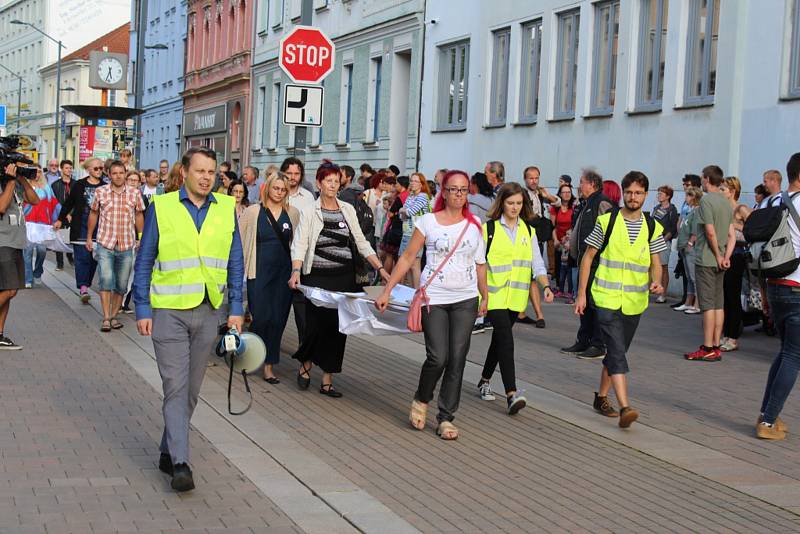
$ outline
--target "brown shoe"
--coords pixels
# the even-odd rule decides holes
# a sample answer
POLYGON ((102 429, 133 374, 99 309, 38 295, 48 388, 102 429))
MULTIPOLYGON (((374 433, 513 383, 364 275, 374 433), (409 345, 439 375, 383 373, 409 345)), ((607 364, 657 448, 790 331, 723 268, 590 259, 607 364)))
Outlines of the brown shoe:
POLYGON ((638 419, 639 413, 636 409, 629 407, 622 407, 620 413, 619 428, 628 428, 634 422, 638 419))
POLYGON ((609 417, 618 417, 619 413, 613 408, 613 406, 606 396, 600 397, 596 391, 594 394, 595 396, 593 406, 594 410, 602 415, 609 417))
MULTIPOLYGON (((773 426, 779 431, 786 433, 788 433, 788 429, 785 423, 778 417, 776 417, 775 421, 773 426)), ((763 422, 763 416, 760 415, 757 420, 757 425, 763 422)))
POLYGON ((770 426, 763 422, 756 425, 756 436, 761 439, 774 440, 783 440, 786 434, 785 431, 779 430, 776 424, 770 426))

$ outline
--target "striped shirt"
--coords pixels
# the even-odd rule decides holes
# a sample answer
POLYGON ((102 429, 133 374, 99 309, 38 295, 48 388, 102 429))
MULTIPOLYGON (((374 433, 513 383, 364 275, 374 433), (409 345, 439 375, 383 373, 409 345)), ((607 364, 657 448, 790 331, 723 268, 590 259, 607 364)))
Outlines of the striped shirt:
POLYGON ((136 243, 135 222, 136 213, 145 211, 141 193, 137 188, 133 188, 126 185, 120 192, 115 192, 110 184, 97 188, 90 210, 98 212, 97 243, 109 250, 126 251, 132 249, 136 243))
MULTIPOLYGON (((585 244, 598 250, 602 248, 604 241, 604 233, 600 222, 597 222, 593 230, 585 240, 585 244)), ((642 228, 644 221, 643 213, 637 221, 631 221, 626 219, 620 214, 618 218, 624 220, 627 230, 629 239, 631 244, 635 242, 642 228)), ((649 247, 651 255, 658 254, 667 249, 667 245, 662 235, 659 236, 650 241, 649 247)))

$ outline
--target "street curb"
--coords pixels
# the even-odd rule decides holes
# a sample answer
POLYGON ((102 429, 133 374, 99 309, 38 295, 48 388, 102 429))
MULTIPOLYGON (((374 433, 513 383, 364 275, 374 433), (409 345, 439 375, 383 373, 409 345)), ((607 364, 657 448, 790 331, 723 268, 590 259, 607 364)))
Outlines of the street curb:
MULTIPOLYGON (((361 489, 295 441, 287 434, 253 411, 233 419, 227 412, 227 390, 210 380, 204 380, 197 408, 192 419, 192 426, 199 432, 304 531, 314 534, 358 532, 388 534, 413 534, 419 531, 379 501, 361 489)), ((127 317, 119 317, 125 326, 114 338, 114 350, 162 397, 161 381, 150 340, 136 332, 135 322, 127 317)), ((87 324, 96 324, 100 315, 99 296, 94 291, 89 306, 79 302, 72 278, 67 272, 55 272, 47 261, 42 282, 87 324)), ((244 396, 235 394, 239 403, 246 403, 244 396)))

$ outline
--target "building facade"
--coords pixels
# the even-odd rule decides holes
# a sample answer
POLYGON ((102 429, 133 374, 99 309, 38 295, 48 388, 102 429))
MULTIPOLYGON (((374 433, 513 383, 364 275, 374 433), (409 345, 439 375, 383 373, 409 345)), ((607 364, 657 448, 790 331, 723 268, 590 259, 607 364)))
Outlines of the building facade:
MULTIPOLYGON (((23 77, 21 104, 21 110, 17 110, 18 79, 4 69, 0 69, 0 103, 8 105, 9 133, 20 132, 38 140, 43 124, 52 124, 54 117, 45 111, 45 92, 39 72, 44 67, 56 62, 58 55, 58 45, 27 25, 11 24, 12 20, 28 22, 63 43, 62 57, 69 55, 88 43, 130 20, 130 0, 0 0, 0 64, 23 77)), ((52 147, 40 146, 39 150, 46 154, 52 154, 52 147)), ((52 103, 46 103, 51 113, 55 108, 55 95, 52 103)))
POLYGON ((799 149, 796 133, 800 118, 800 0, 773 0, 758 3, 711 0, 620 0, 562 2, 558 0, 491 2, 464 0, 456 11, 448 0, 428 0, 426 19, 436 23, 427 25, 421 127, 421 170, 428 171, 441 167, 481 170, 489 159, 505 161, 507 178, 519 181, 525 165, 540 165, 543 185, 556 186, 559 174, 579 175, 581 167, 595 166, 608 178, 617 179, 633 168, 650 176, 653 188, 666 183, 678 189, 685 172, 697 173, 708 163, 720 164, 726 174, 740 176, 748 196, 766 169, 783 168, 789 156, 799 149))
MULTIPOLYGON (((125 24, 62 58, 61 89, 62 87, 61 105, 102 105, 102 90, 89 88, 90 72, 89 54, 93 51, 101 51, 128 54, 129 24, 125 24)), ((44 116, 41 127, 41 142, 44 147, 51 147, 55 140, 55 127, 52 119, 55 108, 56 72, 56 65, 52 64, 38 71, 44 91, 42 112, 44 116)), ((71 112, 63 111, 64 117, 63 135, 61 137, 61 146, 58 159, 69 159, 76 163, 80 161, 80 118, 71 112)), ((106 101, 109 106, 127 107, 128 102, 125 90, 108 90, 106 101)), ((45 150, 44 154, 48 156, 52 153, 45 150)))
MULTIPOLYGON (((422 58, 423 0, 315 0, 312 25, 322 29, 335 44, 334 71, 324 80, 323 127, 309 128, 306 165, 310 173, 323 158, 357 167, 364 162, 380 168, 394 163, 403 170, 414 168, 416 158, 420 77, 422 58)), ((255 39, 252 81, 251 162, 258 167, 277 164, 294 152, 294 128, 282 125, 283 86, 290 81, 278 66, 279 42, 300 20, 300 0, 264 0, 259 3, 255 21, 255 39)))
POLYGON ((252 19, 255 0, 190 0, 187 5, 188 21, 185 76, 183 125, 181 133, 184 148, 195 146, 206 146, 215 150, 220 161, 230 161, 236 170, 246 164, 249 149, 248 120, 252 35, 252 19))
MULTIPOLYGON (((185 50, 187 31, 187 0, 163 0, 156 2, 141 0, 133 0, 130 19, 136 23, 132 26, 130 42, 130 90, 135 92, 135 75, 137 64, 141 63, 143 70, 142 96, 141 107, 145 112, 138 118, 141 122, 141 139, 136 159, 140 168, 158 168, 160 160, 177 161, 182 153, 183 90, 184 86, 185 50), (140 63, 137 58, 140 27, 145 46, 157 48, 144 49, 143 59, 140 63), (147 11, 142 24, 137 23, 143 6, 147 11)), ((129 95, 129 100, 132 104, 136 101, 132 91, 129 95)))

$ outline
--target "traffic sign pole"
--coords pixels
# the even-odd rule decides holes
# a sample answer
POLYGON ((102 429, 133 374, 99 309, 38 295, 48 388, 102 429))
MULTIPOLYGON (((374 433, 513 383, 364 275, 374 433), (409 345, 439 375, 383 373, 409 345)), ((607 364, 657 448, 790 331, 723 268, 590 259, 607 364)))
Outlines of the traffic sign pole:
MULTIPOLYGON (((307 128, 304 126, 295 126, 294 145, 294 156, 300 159, 305 165, 305 159, 304 157, 307 144, 307 128)), ((312 22, 313 4, 313 0, 302 0, 301 9, 301 25, 310 26, 312 22)), ((306 179, 302 176, 302 180, 306 179)))

